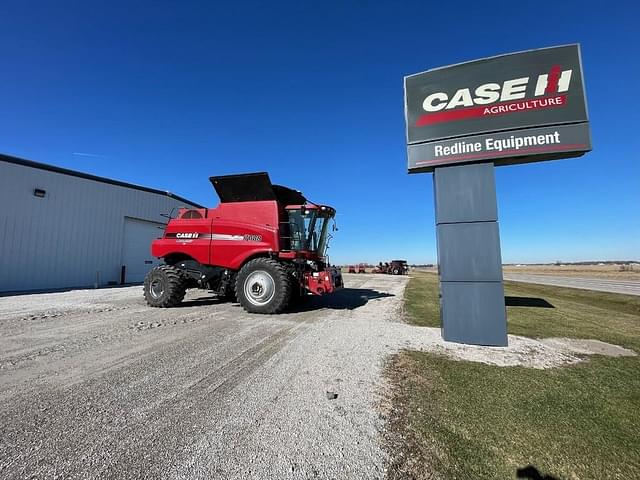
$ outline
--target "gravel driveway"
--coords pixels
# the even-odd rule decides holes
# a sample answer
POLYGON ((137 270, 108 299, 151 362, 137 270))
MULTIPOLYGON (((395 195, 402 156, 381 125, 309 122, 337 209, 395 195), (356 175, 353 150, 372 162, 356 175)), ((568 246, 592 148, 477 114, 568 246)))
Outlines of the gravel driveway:
POLYGON ((142 298, 141 287, 76 291, 0 298, 0 478, 196 478, 281 479, 294 478, 383 478, 385 458, 380 442, 381 419, 376 409, 381 382, 380 373, 387 345, 385 325, 398 317, 406 277, 356 275, 347 277, 347 288, 332 297, 313 299, 304 311, 273 316, 248 315, 237 304, 219 303, 202 292, 190 292, 183 307, 165 310, 147 308, 142 298))

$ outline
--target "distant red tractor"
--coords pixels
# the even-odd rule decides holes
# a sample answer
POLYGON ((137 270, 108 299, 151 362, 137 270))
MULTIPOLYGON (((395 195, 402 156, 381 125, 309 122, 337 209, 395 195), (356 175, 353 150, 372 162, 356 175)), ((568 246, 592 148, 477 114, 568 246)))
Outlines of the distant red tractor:
POLYGON ((392 260, 389 266, 388 273, 395 275, 405 275, 409 273, 409 268, 406 260, 392 260))
POLYGON ((379 265, 372 270, 372 273, 380 273, 396 275, 404 275, 408 273, 409 269, 406 260, 392 260, 391 263, 387 262, 384 263, 380 262, 379 265))
POLYGON ((329 224, 336 214, 332 207, 311 203, 298 191, 272 184, 267 173, 250 174, 210 177, 211 181, 220 198, 220 204, 214 209, 180 209, 176 217, 167 224, 163 237, 152 242, 151 254, 164 260, 164 264, 152 269, 144 280, 144 296, 149 305, 155 307, 174 307, 182 301, 188 288, 208 289, 219 296, 237 300, 247 312, 267 314, 278 313, 309 294, 321 295, 333 292, 343 287, 342 277, 339 270, 327 264, 326 251, 329 235, 329 224))

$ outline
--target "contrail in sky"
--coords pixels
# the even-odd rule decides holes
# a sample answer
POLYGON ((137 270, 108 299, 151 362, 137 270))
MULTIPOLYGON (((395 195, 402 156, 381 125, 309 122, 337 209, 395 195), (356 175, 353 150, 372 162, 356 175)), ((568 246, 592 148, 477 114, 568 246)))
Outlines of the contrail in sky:
POLYGON ((74 152, 71 154, 78 156, 92 157, 99 158, 108 158, 108 156, 99 154, 88 153, 78 152, 74 152))

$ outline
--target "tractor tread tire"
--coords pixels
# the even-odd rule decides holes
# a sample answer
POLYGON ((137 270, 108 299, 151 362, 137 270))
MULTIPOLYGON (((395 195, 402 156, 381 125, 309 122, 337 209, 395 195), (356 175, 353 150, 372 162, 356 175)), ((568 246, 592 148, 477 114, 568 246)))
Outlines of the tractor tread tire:
POLYGON ((245 310, 250 313, 265 314, 274 314, 281 313, 289 304, 291 296, 292 286, 290 276, 281 263, 275 260, 268 258, 261 257, 248 261, 240 270, 236 279, 235 291, 238 301, 245 310), (275 292, 273 298, 266 305, 256 305, 252 303, 245 297, 244 284, 249 274, 259 270, 267 271, 273 279, 275 286, 275 292))
POLYGON ((187 287, 187 280, 180 268, 171 265, 160 265, 151 270, 146 276, 144 282, 144 296, 147 303, 150 307, 165 308, 175 307, 180 304, 184 298, 187 287), (158 277, 165 283, 164 293, 158 298, 154 298, 150 292, 150 286, 153 279, 158 277))

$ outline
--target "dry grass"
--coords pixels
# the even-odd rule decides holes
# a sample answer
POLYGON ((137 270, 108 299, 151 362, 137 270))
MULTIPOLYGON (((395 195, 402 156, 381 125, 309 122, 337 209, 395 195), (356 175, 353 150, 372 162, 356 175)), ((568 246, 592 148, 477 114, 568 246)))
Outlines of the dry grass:
POLYGON ((522 266, 508 265, 503 267, 504 273, 522 273, 548 275, 567 276, 591 278, 598 278, 624 280, 640 280, 640 266, 633 266, 633 270, 628 270, 622 271, 623 266, 617 264, 607 265, 523 265, 522 266))
MULTIPOLYGON (((624 266, 619 264, 603 265, 549 265, 507 265, 503 266, 504 273, 519 273, 578 277, 589 278, 598 278, 620 280, 636 280, 640 281, 640 265, 632 265, 630 271, 628 266, 624 266)), ((437 273, 437 267, 431 268, 416 268, 412 271, 421 272, 426 272, 437 273)))

